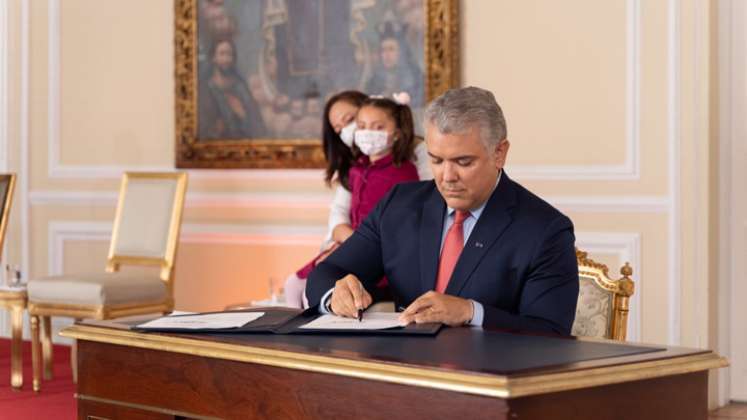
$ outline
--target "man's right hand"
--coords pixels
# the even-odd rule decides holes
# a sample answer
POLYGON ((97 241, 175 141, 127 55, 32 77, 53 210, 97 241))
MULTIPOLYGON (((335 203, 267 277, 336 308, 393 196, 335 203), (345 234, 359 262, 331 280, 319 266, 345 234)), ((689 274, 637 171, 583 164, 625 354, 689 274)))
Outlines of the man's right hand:
POLYGON ((356 276, 352 274, 348 275, 337 281, 331 298, 330 307, 333 313, 339 316, 357 318, 358 309, 364 310, 370 306, 372 302, 371 296, 365 289, 362 284, 356 276))

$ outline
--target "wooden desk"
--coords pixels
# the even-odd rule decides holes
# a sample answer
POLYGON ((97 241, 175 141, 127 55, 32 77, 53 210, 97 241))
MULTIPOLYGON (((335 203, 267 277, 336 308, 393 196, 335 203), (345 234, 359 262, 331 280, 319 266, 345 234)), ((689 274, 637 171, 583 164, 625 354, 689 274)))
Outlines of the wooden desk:
POLYGON ((77 391, 79 418, 172 418, 363 419, 483 419, 707 419, 707 370, 727 365, 725 360, 710 351, 676 348, 634 349, 611 341, 541 337, 465 328, 446 328, 436 337, 360 337, 336 336, 143 334, 129 331, 125 325, 110 322, 84 321, 64 330, 61 335, 78 339, 78 377, 77 391), (630 354, 607 358, 600 355, 626 352, 630 354), (558 360, 577 360, 561 364, 558 360))

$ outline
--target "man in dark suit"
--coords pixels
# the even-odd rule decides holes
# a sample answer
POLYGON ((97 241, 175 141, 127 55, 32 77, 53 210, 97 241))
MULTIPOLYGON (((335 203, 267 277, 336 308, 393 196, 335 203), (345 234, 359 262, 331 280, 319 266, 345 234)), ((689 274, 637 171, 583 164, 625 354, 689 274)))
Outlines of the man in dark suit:
POLYGON ((373 303, 370 292, 382 276, 386 276, 396 306, 406 308, 399 317, 403 323, 442 322, 451 326, 472 325, 530 331, 543 331, 569 335, 574 318, 578 294, 578 274, 572 221, 557 210, 509 178, 503 169, 509 148, 504 117, 491 92, 474 87, 450 90, 430 103, 425 113, 426 142, 434 176, 434 181, 399 184, 386 196, 353 235, 311 273, 306 290, 311 305, 319 304, 320 310, 352 318, 373 303))

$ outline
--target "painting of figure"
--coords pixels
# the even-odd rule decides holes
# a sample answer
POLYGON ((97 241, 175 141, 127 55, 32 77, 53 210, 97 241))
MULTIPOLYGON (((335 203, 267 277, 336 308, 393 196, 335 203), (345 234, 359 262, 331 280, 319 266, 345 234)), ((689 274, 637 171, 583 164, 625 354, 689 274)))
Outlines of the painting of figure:
POLYGON ((321 128, 321 106, 328 97, 341 90, 354 89, 377 95, 387 95, 406 90, 413 99, 415 108, 422 107, 424 86, 422 45, 424 0, 200 0, 198 9, 199 71, 198 133, 201 141, 261 138, 318 138, 321 128))
MULTIPOLYGON (((429 7, 437 7, 445 10, 433 24, 448 37, 447 28, 456 21, 455 0, 176 0, 177 134, 177 164, 182 167, 194 167, 189 163, 198 160, 235 161, 237 166, 275 167, 272 160, 321 158, 319 151, 323 106, 328 98, 340 91, 354 89, 373 95, 389 96, 406 91, 412 99, 411 105, 417 117, 424 107, 429 91, 428 68, 443 68, 448 75, 453 64, 447 50, 437 56, 445 62, 426 67, 426 47, 429 7)), ((204 167, 222 166, 205 162, 204 167)), ((437 49, 449 43, 438 42, 437 49)))

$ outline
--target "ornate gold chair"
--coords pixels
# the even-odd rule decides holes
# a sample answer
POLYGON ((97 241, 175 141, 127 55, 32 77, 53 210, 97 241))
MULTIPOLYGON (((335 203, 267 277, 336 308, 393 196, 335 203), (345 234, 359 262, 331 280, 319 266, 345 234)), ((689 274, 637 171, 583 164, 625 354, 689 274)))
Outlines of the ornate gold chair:
POLYGON ((629 301, 634 292, 634 283, 630 277, 633 271, 627 261, 621 269, 622 278, 615 280, 610 279, 607 266, 596 262, 589 258, 587 253, 577 249, 576 254, 578 263, 580 287, 576 316, 571 332, 575 336, 598 337, 624 341, 626 338, 629 307, 629 301))
MULTIPOLYGON (((33 377, 33 389, 38 392, 40 385, 40 329, 44 330, 43 348, 44 372, 45 379, 51 377, 50 316, 80 318, 109 319, 132 315, 171 312, 174 305, 173 296, 174 266, 187 181, 186 173, 125 173, 122 180, 105 272, 79 275, 65 275, 31 279, 28 284, 28 306, 31 317, 33 377), (160 274, 144 274, 119 271, 120 265, 155 266, 160 268, 160 274)), ((75 358, 75 344, 71 356, 74 380, 76 379, 75 358)))
MULTIPOLYGON (((0 283, 0 307, 8 309, 11 316, 11 327, 12 331, 11 350, 11 386, 16 389, 21 387, 23 383, 22 364, 22 344, 23 312, 26 306, 26 292, 25 288, 4 286, 0 283)), ((15 174, 0 174, 0 263, 2 259, 3 246, 11 208, 15 182, 15 174)), ((0 264, 0 271, 2 268, 2 264, 0 264)))

